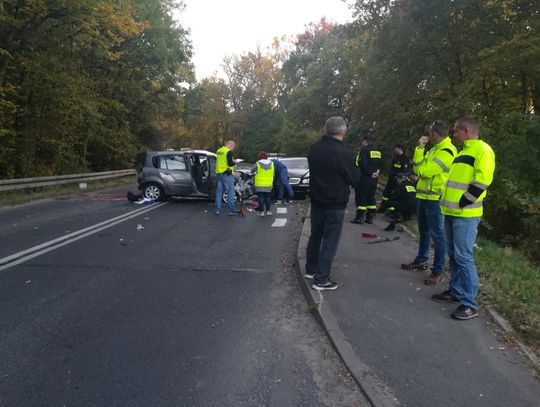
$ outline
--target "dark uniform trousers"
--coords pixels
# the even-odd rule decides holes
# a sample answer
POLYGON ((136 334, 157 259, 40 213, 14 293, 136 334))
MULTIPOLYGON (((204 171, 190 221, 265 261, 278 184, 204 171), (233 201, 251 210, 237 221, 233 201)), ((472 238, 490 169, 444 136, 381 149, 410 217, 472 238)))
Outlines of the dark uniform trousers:
POLYGON ((374 213, 376 210, 376 202, 375 197, 377 186, 377 179, 370 176, 362 175, 359 182, 355 187, 355 198, 356 208, 357 212, 363 212, 374 213))

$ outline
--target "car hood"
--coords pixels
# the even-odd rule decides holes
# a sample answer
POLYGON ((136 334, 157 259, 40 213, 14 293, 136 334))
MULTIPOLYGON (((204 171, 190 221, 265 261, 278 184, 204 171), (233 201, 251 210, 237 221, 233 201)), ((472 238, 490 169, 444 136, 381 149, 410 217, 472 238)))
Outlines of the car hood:
POLYGON ((303 169, 294 168, 290 168, 289 167, 288 172, 289 177, 297 177, 302 178, 306 176, 307 174, 309 177, 309 170, 303 169))

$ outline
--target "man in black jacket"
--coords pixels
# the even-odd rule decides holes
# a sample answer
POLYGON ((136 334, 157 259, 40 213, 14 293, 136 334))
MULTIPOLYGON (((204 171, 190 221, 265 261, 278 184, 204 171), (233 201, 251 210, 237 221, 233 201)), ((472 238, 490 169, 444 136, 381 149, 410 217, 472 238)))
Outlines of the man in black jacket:
POLYGON ((306 258, 306 278, 314 279, 313 290, 334 290, 339 286, 329 279, 331 268, 338 246, 341 234, 345 209, 349 199, 350 191, 349 185, 355 185, 360 176, 354 162, 352 151, 343 145, 342 141, 346 131, 346 122, 342 117, 336 116, 328 119, 325 126, 325 135, 318 141, 311 145, 308 155, 308 160, 310 172, 311 226, 311 234, 308 242, 306 258))

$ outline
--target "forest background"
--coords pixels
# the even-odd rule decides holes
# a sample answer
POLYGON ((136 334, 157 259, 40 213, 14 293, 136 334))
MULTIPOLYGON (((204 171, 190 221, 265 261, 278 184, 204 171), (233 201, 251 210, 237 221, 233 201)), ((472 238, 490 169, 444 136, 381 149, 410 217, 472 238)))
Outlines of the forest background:
POLYGON ((326 118, 336 115, 344 116, 350 125, 346 142, 355 149, 362 133, 372 131, 389 164, 393 143, 403 142, 411 156, 416 141, 435 118, 450 122, 467 113, 476 116, 481 123, 481 136, 497 153, 496 179, 490 189, 482 228, 501 244, 515 246, 535 260, 540 260, 540 153, 540 6, 537 1, 513 0, 356 0, 353 22, 340 26, 323 20, 312 24, 293 38, 277 38, 268 47, 225 59, 223 65, 226 79, 211 77, 197 81, 193 70, 189 32, 172 19, 173 12, 183 7, 177 0, 0 0, 0 179, 133 168, 135 155, 143 150, 188 147, 215 150, 228 138, 238 142, 237 156, 254 162, 258 150, 305 155, 310 144, 320 137, 326 118))

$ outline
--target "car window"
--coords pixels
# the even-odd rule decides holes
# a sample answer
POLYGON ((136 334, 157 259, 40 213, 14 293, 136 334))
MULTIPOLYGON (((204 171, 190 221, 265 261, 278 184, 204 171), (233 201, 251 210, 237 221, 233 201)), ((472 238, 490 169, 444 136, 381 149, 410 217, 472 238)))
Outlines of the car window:
POLYGON ((160 162, 160 169, 177 170, 187 170, 185 159, 183 155, 167 155, 161 157, 160 162))
POLYGON ((213 156, 207 156, 207 158, 209 165, 209 173, 211 174, 215 173, 216 165, 216 158, 213 156))
POLYGON ((299 158, 297 159, 286 159, 288 160, 282 159, 281 161, 288 167, 286 168, 295 169, 303 169, 307 170, 309 169, 308 162, 307 158, 299 158))

